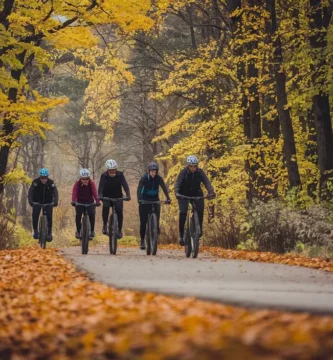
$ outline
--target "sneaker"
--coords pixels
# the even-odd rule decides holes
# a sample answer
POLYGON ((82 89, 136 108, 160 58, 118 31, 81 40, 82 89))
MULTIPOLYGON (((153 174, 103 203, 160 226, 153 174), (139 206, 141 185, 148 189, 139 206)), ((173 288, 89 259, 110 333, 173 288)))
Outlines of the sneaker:
POLYGON ((47 242, 51 242, 53 239, 53 235, 51 234, 47 234, 46 236, 46 240, 47 242))
POLYGON ((33 238, 38 240, 39 238, 39 233, 37 229, 35 229, 33 233, 33 238))
POLYGON ((140 249, 143 250, 145 250, 145 244, 144 239, 141 239, 140 245, 140 249))
POLYGON ((185 243, 182 237, 180 237, 179 244, 181 246, 185 246, 185 243))
POLYGON ((103 226, 102 231, 104 235, 108 235, 107 226, 107 224, 103 224, 103 226))
POLYGON ((120 231, 119 230, 117 235, 119 240, 120 239, 123 237, 123 233, 120 231))
POLYGON ((95 232, 93 231, 91 231, 89 236, 89 240, 92 240, 95 236, 95 232))
POLYGON ((76 239, 80 239, 81 238, 80 233, 81 232, 77 231, 75 233, 75 237, 76 239))

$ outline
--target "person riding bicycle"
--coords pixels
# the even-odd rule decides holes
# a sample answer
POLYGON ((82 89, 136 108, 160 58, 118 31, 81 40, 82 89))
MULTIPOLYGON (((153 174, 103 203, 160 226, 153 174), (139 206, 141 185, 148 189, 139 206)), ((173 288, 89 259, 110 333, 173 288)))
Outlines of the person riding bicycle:
MULTIPOLYGON (((95 182, 90 178, 90 171, 87 169, 80 169, 79 173, 80 179, 74 184, 72 192, 72 200, 71 204, 76 207, 76 230, 75 237, 80 240, 81 222, 82 216, 84 212, 85 208, 84 206, 76 205, 76 203, 88 204, 92 204, 96 201, 96 206, 100 206, 101 204, 98 196, 95 182)), ((93 239, 95 236, 95 215, 96 211, 95 206, 88 206, 87 209, 87 213, 89 217, 90 225, 90 230, 89 239, 93 239)))
MULTIPOLYGON (((198 158, 193 155, 187 156, 187 165, 178 175, 174 188, 179 207, 179 231, 180 239, 179 243, 182 247, 185 245, 184 240, 184 231, 189 201, 188 199, 182 199, 182 196, 194 197, 199 196, 197 197, 204 196, 201 187, 202 182, 208 191, 208 198, 212 199, 216 197, 213 186, 202 169, 198 168, 198 158)), ((202 228, 204 209, 204 199, 196 200, 196 207, 198 214, 200 224, 201 234, 202 236, 202 228)))
MULTIPOLYGON (((150 162, 147 167, 147 173, 140 179, 139 184, 137 190, 137 197, 139 204, 140 226, 140 249, 143 250, 145 249, 145 245, 144 238, 145 238, 146 226, 151 208, 151 204, 141 204, 139 200, 152 201, 159 201, 159 187, 161 186, 167 200, 167 203, 171 204, 171 202, 168 190, 162 177, 158 173, 159 168, 157 162, 150 162)), ((155 204, 155 208, 157 216, 158 222, 158 234, 159 232, 160 206, 160 204, 155 204)))
POLYGON ((58 191, 56 186, 54 182, 49 177, 49 172, 47 168, 43 168, 39 170, 39 177, 33 180, 28 192, 28 201, 30 205, 33 208, 32 213, 33 235, 33 239, 39 239, 39 235, 38 226, 39 217, 42 207, 34 204, 34 203, 47 204, 52 203, 52 206, 44 207, 47 215, 48 226, 48 230, 46 240, 50 242, 53 238, 52 233, 52 227, 53 207, 58 206, 58 191))
MULTIPOLYGON (((123 172, 117 171, 118 166, 116 161, 112 159, 108 159, 105 164, 107 171, 101 175, 98 190, 98 196, 100 200, 103 200, 103 204, 102 214, 103 222, 103 227, 102 231, 104 235, 108 235, 107 224, 109 216, 110 207, 113 204, 102 199, 103 197, 114 198, 123 198, 122 188, 124 189, 127 198, 126 201, 129 201, 131 197, 129 187, 124 176, 123 172)), ((124 202, 120 201, 115 202, 115 207, 118 218, 118 230, 119 228, 118 238, 121 239, 123 235, 122 233, 123 217, 123 203, 124 202)))

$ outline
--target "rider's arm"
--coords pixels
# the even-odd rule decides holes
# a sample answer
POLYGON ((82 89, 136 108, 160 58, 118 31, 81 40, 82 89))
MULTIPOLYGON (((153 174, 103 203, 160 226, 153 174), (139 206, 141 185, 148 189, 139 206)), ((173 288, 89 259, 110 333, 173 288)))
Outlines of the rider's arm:
POLYGON ((179 174, 176 180, 174 188, 175 194, 179 193, 180 187, 183 180, 185 176, 186 172, 186 168, 182 170, 179 174))
POLYGON ((125 196, 130 198, 130 190, 127 182, 124 175, 122 175, 121 182, 121 184, 126 194, 127 195, 125 196))
POLYGON ((33 181, 29 188, 28 195, 28 201, 31 207, 33 204, 33 194, 34 196, 35 185, 33 181))
POLYGON ((58 194, 58 190, 55 183, 52 184, 53 190, 53 202, 56 207, 58 204, 59 198, 58 194))
POLYGON ((164 193, 166 198, 168 199, 166 200, 170 200, 169 192, 165 183, 162 177, 161 177, 160 181, 160 185, 164 193))
POLYGON ((103 173, 100 178, 98 190, 98 195, 100 198, 103 197, 103 193, 105 182, 105 177, 103 173))
POLYGON ((144 177, 142 177, 139 182, 137 190, 137 199, 138 201, 141 200, 141 196, 143 187, 144 187, 144 177))
POLYGON ((90 181, 92 193, 94 199, 96 203, 100 203, 100 199, 99 201, 98 196, 96 185, 94 181, 92 180, 90 181))
POLYGON ((72 194, 72 202, 76 202, 78 198, 78 188, 79 184, 80 183, 76 182, 73 187, 72 194))
POLYGON ((210 181, 204 172, 204 171, 201 170, 201 174, 203 183, 207 190, 209 195, 213 195, 215 193, 214 190, 214 189, 210 181))

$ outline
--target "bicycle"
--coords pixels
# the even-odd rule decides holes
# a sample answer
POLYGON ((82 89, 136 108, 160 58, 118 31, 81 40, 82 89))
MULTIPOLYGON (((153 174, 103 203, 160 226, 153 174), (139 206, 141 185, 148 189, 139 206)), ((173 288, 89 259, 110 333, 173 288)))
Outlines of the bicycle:
POLYGON ((109 229, 108 233, 109 239, 109 246, 110 254, 112 255, 116 255, 117 249, 117 241, 119 237, 118 234, 119 231, 118 226, 118 216, 116 212, 115 205, 116 201, 122 201, 129 200, 129 197, 115 198, 110 198, 104 197, 101 199, 106 200, 112 202, 112 212, 109 219, 109 229))
POLYGON ((80 237, 81 243, 82 254, 88 254, 88 248, 90 232, 90 222, 89 217, 87 213, 87 208, 93 205, 96 206, 96 204, 94 203, 87 204, 83 203, 80 203, 76 202, 75 206, 82 206, 84 207, 84 211, 81 223, 80 237))
POLYGON ((206 196, 192 197, 183 196, 183 195, 178 198, 183 199, 189 199, 189 204, 188 209, 185 226, 185 251, 186 257, 190 257, 192 254, 192 258, 197 258, 199 251, 199 241, 201 230, 198 213, 196 207, 196 201, 202 199, 206 199, 210 197, 206 196))
POLYGON ((42 211, 39 218, 39 242, 38 242, 41 247, 41 248, 45 249, 46 247, 46 239, 48 231, 48 223, 46 209, 44 209, 48 206, 53 206, 53 203, 50 203, 42 204, 34 201, 33 206, 40 206, 42 209, 42 211))
POLYGON ((165 204, 168 202, 166 201, 154 201, 140 200, 139 203, 144 204, 151 204, 152 206, 151 212, 149 214, 146 227, 146 232, 145 241, 146 251, 147 255, 156 255, 157 251, 158 241, 158 222, 157 215, 156 213, 154 204, 165 204))

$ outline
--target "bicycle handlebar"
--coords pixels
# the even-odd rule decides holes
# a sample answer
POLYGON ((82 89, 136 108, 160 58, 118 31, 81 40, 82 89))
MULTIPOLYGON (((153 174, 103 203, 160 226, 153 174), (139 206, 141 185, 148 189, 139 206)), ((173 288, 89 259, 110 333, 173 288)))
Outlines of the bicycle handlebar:
POLYGON ((146 200, 139 200, 138 202, 142 204, 168 204, 170 203, 166 200, 156 200, 152 201, 146 200))
POLYGON ((55 203, 50 203, 42 204, 37 202, 33 202, 33 206, 41 206, 39 207, 53 206, 54 204, 55 203))
POLYGON ((117 198, 113 198, 103 197, 102 200, 113 201, 111 202, 119 201, 123 201, 131 199, 128 197, 117 198))
POLYGON ((194 200, 205 199, 209 199, 209 196, 208 195, 204 196, 190 197, 182 195, 177 197, 180 199, 185 199, 194 200))
POLYGON ((76 202, 75 206, 81 206, 88 207, 94 205, 96 205, 96 203, 88 203, 90 204, 76 202))

